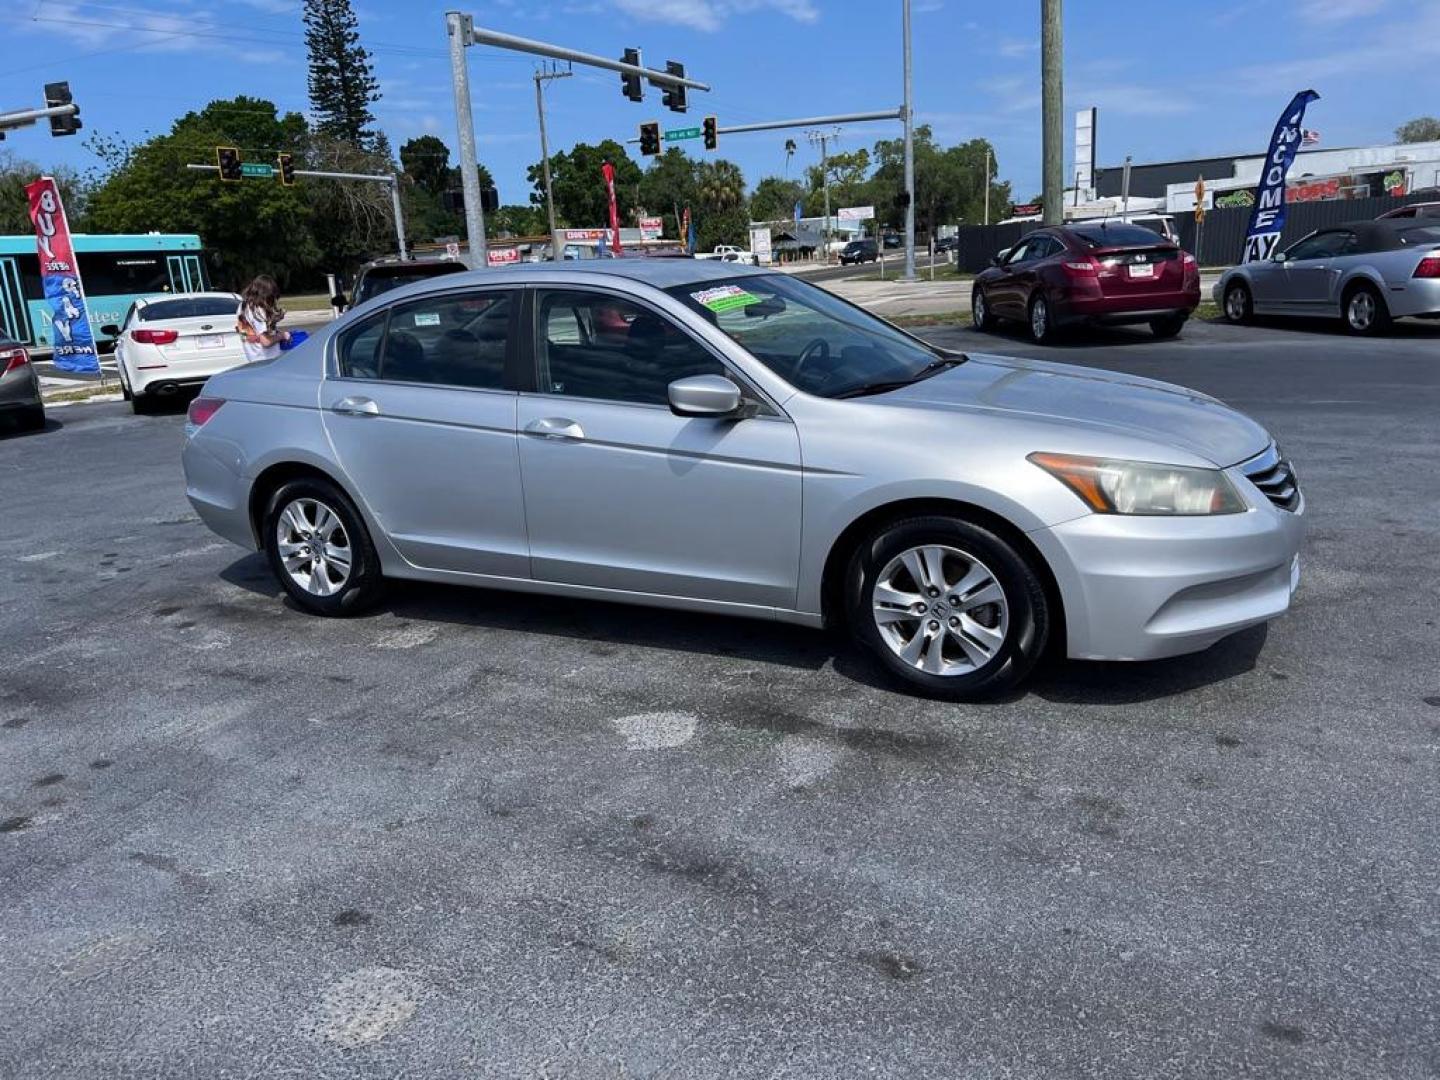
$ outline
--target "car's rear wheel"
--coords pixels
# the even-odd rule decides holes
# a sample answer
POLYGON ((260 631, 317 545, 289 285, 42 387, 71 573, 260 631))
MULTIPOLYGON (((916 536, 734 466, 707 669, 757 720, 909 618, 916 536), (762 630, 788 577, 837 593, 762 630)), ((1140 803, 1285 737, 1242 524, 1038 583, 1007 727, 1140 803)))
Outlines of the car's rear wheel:
POLYGON ((1187 320, 1187 316, 1180 314, 1151 319, 1149 325, 1154 336, 1163 339, 1173 338, 1181 332, 1187 320))
POLYGON ((17 425, 20 431, 38 431, 45 427, 46 419, 43 405, 32 405, 18 411, 17 425))
POLYGON ((1019 683, 1042 657, 1048 635, 1049 615, 1043 584, 1032 566, 1013 546, 991 531, 958 517, 930 516, 899 521, 881 529, 858 549, 850 565, 848 618, 851 633, 893 677, 915 691, 960 702, 997 695, 1019 683))
POLYGON ((1391 325, 1391 318, 1383 298, 1375 288, 1368 284, 1360 284, 1353 287, 1346 293, 1342 308, 1345 325, 1350 333, 1363 336, 1375 335, 1387 332, 1391 325))
POLYGON ((1227 321, 1233 324, 1244 324, 1253 317, 1253 301, 1250 291, 1245 284, 1237 282, 1229 285, 1224 292, 1223 303, 1223 312, 1227 321))
POLYGON ((361 517, 348 497, 332 482, 317 477, 296 479, 281 486, 269 499, 262 527, 267 557, 275 577, 298 606, 317 615, 335 616, 356 614, 375 604, 383 591, 383 579, 378 557, 361 517))
POLYGON ((1047 343, 1055 338, 1055 330, 1051 308, 1044 294, 1037 292, 1030 302, 1028 323, 1031 338, 1036 343, 1047 343))
POLYGON ((972 292, 972 321, 975 329, 987 332, 993 330, 995 323, 995 317, 990 307, 983 288, 977 287, 972 292))

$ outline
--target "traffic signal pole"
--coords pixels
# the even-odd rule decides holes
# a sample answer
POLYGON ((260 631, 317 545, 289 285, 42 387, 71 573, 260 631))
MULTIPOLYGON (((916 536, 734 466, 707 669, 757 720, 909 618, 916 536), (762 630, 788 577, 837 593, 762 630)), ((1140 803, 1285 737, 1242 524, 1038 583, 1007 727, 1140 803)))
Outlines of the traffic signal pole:
POLYGON ((903 112, 904 134, 904 179, 906 195, 905 216, 905 258, 903 280, 912 281, 916 280, 915 265, 915 228, 914 165, 912 87, 911 0, 903 0, 903 71, 904 93, 903 112))
POLYGON ((669 62, 666 70, 659 70, 543 42, 476 27, 472 15, 450 10, 445 14, 457 122, 460 165, 464 194, 471 269, 485 267, 488 262, 483 216, 481 208, 475 133, 465 49, 473 45, 485 45, 618 72, 625 76, 639 77, 668 91, 691 89, 709 91, 709 85, 684 76, 675 62, 669 62))
MULTIPOLYGON (((399 254, 402 259, 408 259, 408 250, 405 237, 405 229, 397 175, 390 174, 364 174, 295 169, 292 174, 296 177, 318 179, 360 181, 382 183, 389 185, 399 254)), ((194 171, 219 172, 219 165, 199 164, 186 164, 187 169, 194 171)))

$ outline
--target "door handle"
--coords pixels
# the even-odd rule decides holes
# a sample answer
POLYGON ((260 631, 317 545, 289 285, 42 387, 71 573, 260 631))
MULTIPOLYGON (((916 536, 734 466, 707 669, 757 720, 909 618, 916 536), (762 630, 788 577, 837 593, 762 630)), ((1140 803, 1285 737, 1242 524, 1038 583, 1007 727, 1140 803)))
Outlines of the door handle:
POLYGON ((364 416, 376 416, 380 414, 380 409, 377 403, 369 398, 354 396, 341 399, 332 406, 332 411, 341 415, 364 416))
POLYGON ((579 423, 567 418, 549 417, 533 420, 524 427, 524 433, 544 438, 562 440, 582 440, 585 434, 579 423))

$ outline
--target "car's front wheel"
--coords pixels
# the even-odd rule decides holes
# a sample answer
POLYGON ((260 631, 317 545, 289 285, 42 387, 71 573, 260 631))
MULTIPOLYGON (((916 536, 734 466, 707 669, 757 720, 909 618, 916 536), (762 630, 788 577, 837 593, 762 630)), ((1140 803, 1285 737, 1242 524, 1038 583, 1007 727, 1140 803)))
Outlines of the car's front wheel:
POLYGON ((282 485, 269 499, 263 523, 265 549, 273 574, 292 599, 305 610, 325 616, 353 615, 371 606, 381 595, 383 583, 379 558, 358 511, 346 495, 332 482, 318 478, 301 478, 282 485))
POLYGON ((987 332, 993 330, 995 323, 995 317, 990 307, 984 289, 976 286, 972 294, 972 321, 976 330, 987 332))
POLYGON ((1048 636, 1049 611, 1043 586, 1034 568, 1011 544, 987 529, 959 517, 929 516, 898 521, 880 530, 858 549, 850 565, 848 621, 852 636, 878 659, 889 673, 911 689, 954 701, 976 700, 997 695, 1019 683, 1042 657, 1048 636))

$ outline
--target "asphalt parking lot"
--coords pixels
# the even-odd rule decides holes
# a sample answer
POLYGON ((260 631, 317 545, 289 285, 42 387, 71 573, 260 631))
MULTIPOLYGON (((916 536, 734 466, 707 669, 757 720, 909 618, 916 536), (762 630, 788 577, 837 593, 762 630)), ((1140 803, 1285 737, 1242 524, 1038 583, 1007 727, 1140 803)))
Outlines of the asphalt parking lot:
POLYGON ((865 660, 823 635, 760 623, 483 592, 399 586, 377 614, 344 622, 310 618, 283 604, 263 562, 203 530, 184 499, 178 456, 182 416, 133 417, 120 402, 55 409, 45 433, 0 438, 0 641, 0 1075, 7 1077, 1019 1077, 1425 1078, 1440 1075, 1440 468, 1440 331, 1420 326, 1372 343, 1309 327, 1198 325, 1170 344, 1124 330, 1038 349, 1013 336, 937 329, 935 339, 973 351, 1018 352, 1166 378, 1224 398, 1268 424, 1297 463, 1309 503, 1310 534, 1295 611, 1194 657, 1142 665, 1054 664, 1021 696, 984 707, 941 704, 894 693, 865 660))

